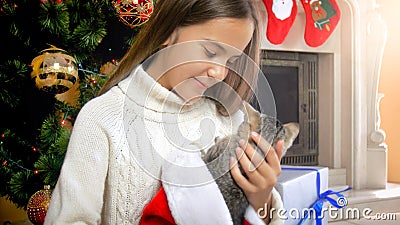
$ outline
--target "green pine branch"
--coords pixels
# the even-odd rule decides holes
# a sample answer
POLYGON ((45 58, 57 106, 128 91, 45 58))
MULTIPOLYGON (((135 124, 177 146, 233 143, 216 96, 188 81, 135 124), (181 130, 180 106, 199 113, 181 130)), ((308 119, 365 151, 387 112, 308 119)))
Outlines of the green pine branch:
POLYGON ((51 154, 43 154, 34 165, 37 170, 41 178, 43 183, 52 187, 54 187, 55 186, 59 176, 62 165, 64 159, 64 155, 62 154, 55 154, 49 153, 51 154))
POLYGON ((30 197, 38 187, 42 186, 39 176, 34 176, 33 169, 33 162, 37 160, 37 152, 32 151, 32 146, 26 140, 22 139, 19 135, 8 130, 7 130, 2 134, 2 138, 0 144, 0 160, 1 164, 0 169, 0 176, 2 184, 0 187, 0 196, 4 196, 19 207, 25 207, 30 197))
POLYGON ((105 36, 106 36, 107 32, 105 28, 105 24, 107 24, 103 21, 99 20, 92 18, 94 19, 86 20, 86 19, 81 21, 81 22, 78 26, 74 31, 72 35, 72 36, 74 40, 81 49, 85 50, 90 52, 96 49, 96 48, 105 36))
POLYGON ((59 3, 51 1, 48 1, 41 4, 41 9, 38 14, 38 19, 41 29, 45 32, 55 36, 51 39, 58 38, 66 38, 69 34, 69 14, 68 10, 67 5, 63 3, 59 3))
POLYGON ((39 190, 43 187, 38 176, 29 171, 21 171, 14 174, 13 175, 11 179, 7 184, 9 186, 9 190, 10 192, 8 196, 7 194, 7 198, 19 207, 22 208, 26 209, 30 196, 32 196, 35 192, 39 190))
POLYGON ((45 149, 48 149, 52 144, 56 142, 58 138, 62 135, 63 131, 63 127, 60 124, 60 118, 56 115, 52 114, 47 117, 44 121, 40 130, 40 135, 41 147, 45 149))
POLYGON ((9 60, 0 66, 0 105, 7 106, 11 108, 15 108, 20 104, 21 90, 25 86, 27 79, 25 74, 28 70, 27 65, 17 60, 9 60))

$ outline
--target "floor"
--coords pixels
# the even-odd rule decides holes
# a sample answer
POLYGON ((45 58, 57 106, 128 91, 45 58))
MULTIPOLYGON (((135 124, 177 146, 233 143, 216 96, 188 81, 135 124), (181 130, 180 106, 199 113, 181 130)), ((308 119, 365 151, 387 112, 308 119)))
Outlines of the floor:
POLYGON ((353 220, 335 221, 328 222, 329 225, 382 225, 400 225, 400 213, 395 213, 397 214, 390 214, 395 216, 395 218, 393 219, 388 220, 376 219, 367 219, 353 220))
MULTIPOLYGON (((341 219, 334 219, 330 218, 328 224, 331 225, 394 225, 400 225, 400 184, 396 184, 388 183, 386 189, 378 190, 366 190, 358 191, 352 190, 345 194, 348 202, 347 208, 355 209, 359 210, 361 216, 364 209, 367 215, 366 217, 360 216, 360 218, 354 219, 354 216, 347 217, 345 216, 341 219)), ((355 215, 354 213, 350 215, 355 215)))

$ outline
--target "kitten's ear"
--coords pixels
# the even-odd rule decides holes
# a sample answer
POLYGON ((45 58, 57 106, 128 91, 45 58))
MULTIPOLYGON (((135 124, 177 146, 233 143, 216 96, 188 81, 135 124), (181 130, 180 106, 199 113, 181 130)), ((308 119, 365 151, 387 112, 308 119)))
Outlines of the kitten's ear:
POLYGON ((283 152, 282 157, 286 152, 286 150, 291 147, 294 141, 298 135, 299 133, 299 124, 294 122, 290 122, 290 123, 283 124, 283 128, 285 131, 285 136, 283 146, 283 152))
POLYGON ((298 136, 299 132, 299 123, 294 122, 290 122, 290 123, 283 124, 284 130, 285 128, 287 132, 288 130, 288 137, 295 138, 298 136))
POLYGON ((260 118, 260 113, 251 106, 248 102, 244 102, 245 110, 246 110, 245 115, 245 121, 248 121, 250 125, 250 130, 253 131, 257 131, 257 132, 261 129, 260 118))

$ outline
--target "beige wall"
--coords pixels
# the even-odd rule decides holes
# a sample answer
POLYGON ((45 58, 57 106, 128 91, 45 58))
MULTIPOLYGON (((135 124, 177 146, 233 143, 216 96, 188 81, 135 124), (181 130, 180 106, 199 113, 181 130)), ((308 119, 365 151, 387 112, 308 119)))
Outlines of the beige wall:
POLYGON ((396 0, 378 0, 377 2, 380 6, 379 10, 388 27, 388 37, 383 58, 379 88, 379 92, 385 95, 381 102, 380 108, 381 116, 381 127, 387 134, 386 142, 388 145, 388 182, 400 182, 400 112, 400 33, 400 15, 399 11, 400 7, 400 1, 396 0))

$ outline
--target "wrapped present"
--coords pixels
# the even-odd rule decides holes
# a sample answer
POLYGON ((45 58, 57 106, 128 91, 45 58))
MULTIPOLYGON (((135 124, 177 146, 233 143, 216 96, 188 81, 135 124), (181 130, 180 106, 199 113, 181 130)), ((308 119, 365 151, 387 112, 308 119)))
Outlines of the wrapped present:
POLYGON ((285 221, 285 225, 293 225, 304 224, 311 225, 315 224, 320 225, 328 223, 328 203, 340 209, 346 205, 337 200, 340 199, 345 200, 344 196, 339 193, 350 189, 350 188, 337 192, 328 189, 328 167, 315 167, 293 166, 282 166, 282 172, 275 187, 281 195, 284 206, 284 209, 278 210, 278 215, 285 221), (334 199, 331 195, 336 196, 334 199))

